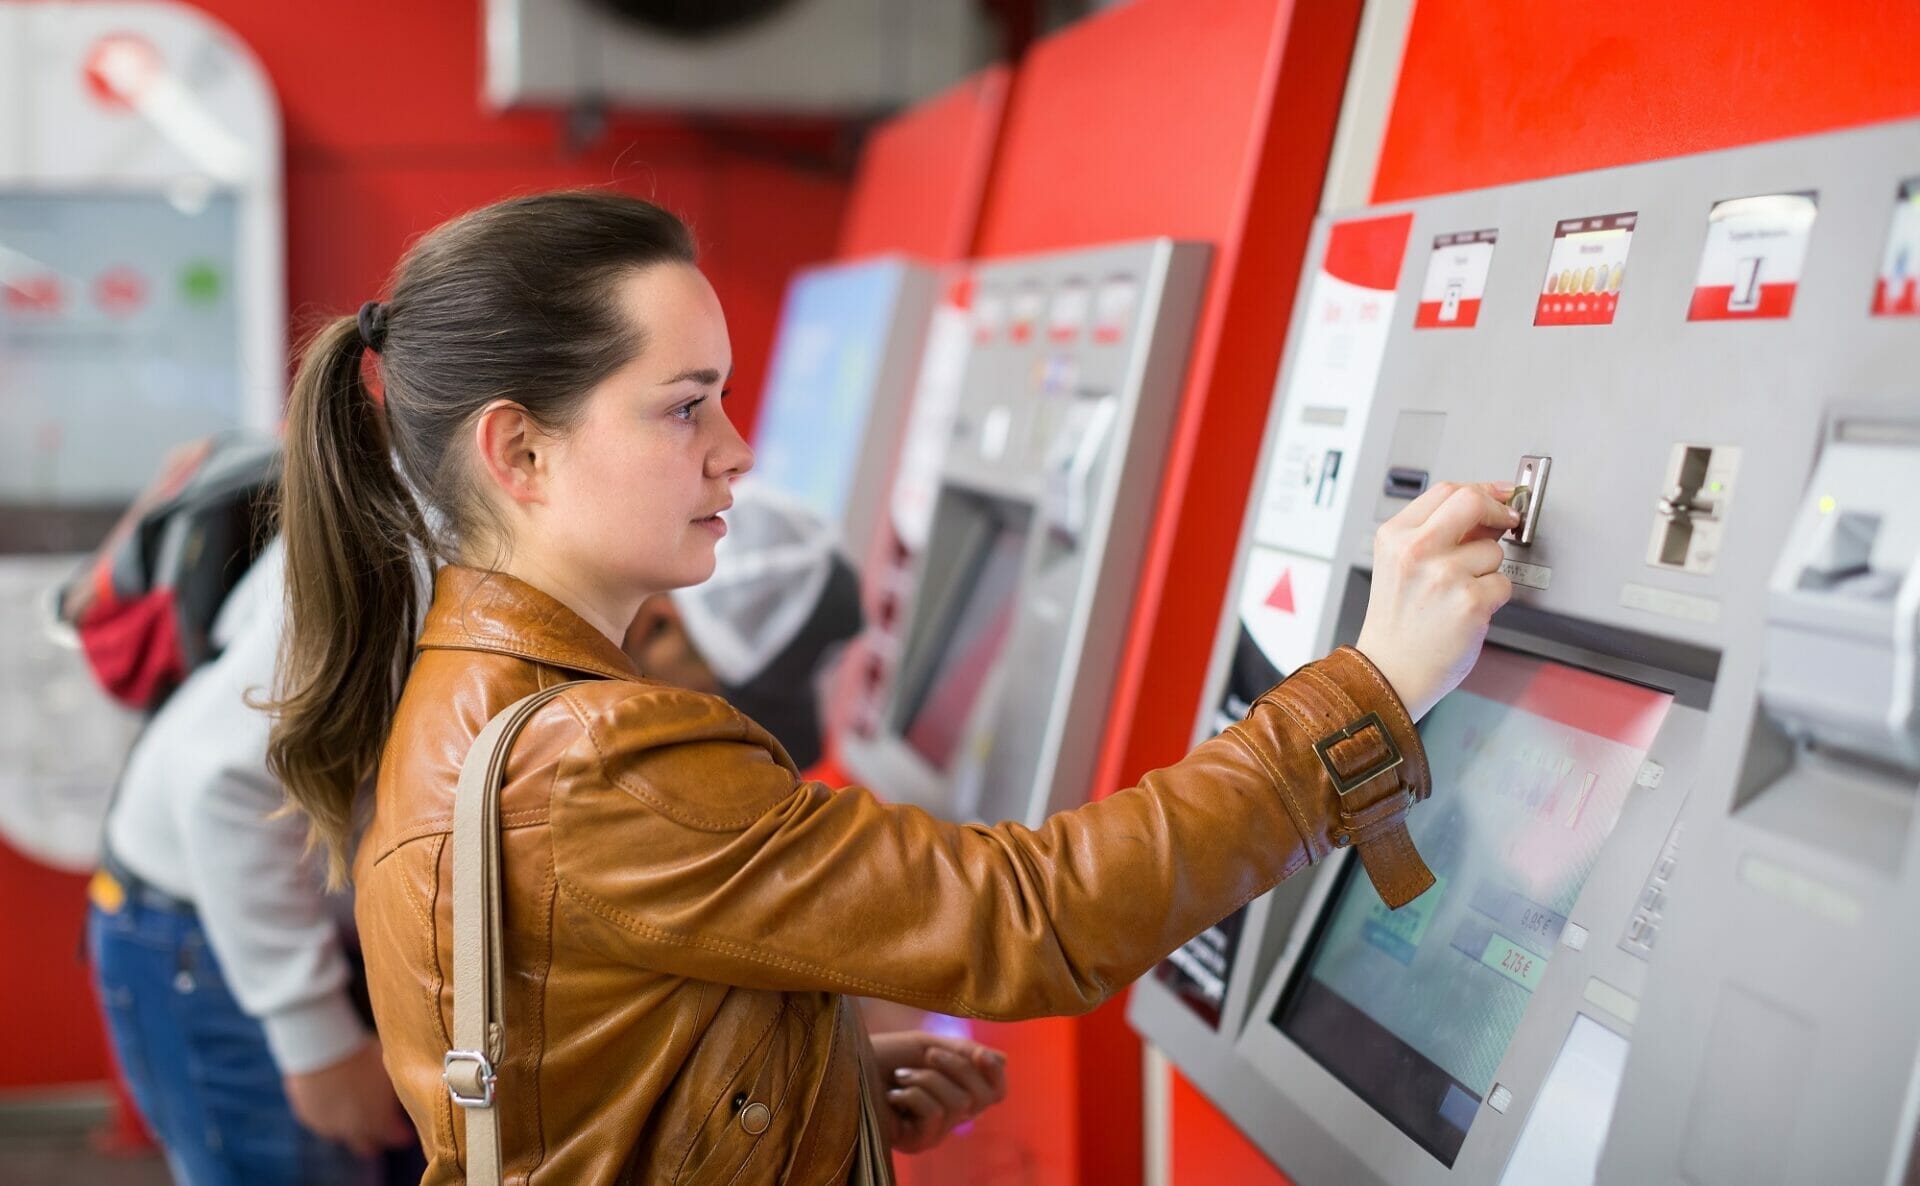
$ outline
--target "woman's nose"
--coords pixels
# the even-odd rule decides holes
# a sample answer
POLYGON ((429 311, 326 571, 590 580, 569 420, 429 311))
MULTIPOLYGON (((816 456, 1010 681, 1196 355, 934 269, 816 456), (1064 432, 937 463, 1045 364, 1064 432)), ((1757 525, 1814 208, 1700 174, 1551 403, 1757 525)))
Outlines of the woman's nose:
POLYGON ((752 447, 747 443, 729 417, 723 419, 722 439, 710 457, 710 476, 737 476, 745 473, 751 469, 755 456, 752 447))

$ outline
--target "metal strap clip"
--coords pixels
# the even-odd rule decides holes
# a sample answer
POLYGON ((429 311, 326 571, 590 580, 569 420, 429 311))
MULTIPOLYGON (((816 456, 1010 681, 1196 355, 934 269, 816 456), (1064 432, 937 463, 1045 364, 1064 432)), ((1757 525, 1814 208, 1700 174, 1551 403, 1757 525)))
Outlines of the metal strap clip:
POLYGON ((446 1053, 443 1059, 443 1079, 453 1102, 465 1108, 489 1108, 493 1105, 496 1076, 490 1061, 483 1052, 454 1050, 446 1053))

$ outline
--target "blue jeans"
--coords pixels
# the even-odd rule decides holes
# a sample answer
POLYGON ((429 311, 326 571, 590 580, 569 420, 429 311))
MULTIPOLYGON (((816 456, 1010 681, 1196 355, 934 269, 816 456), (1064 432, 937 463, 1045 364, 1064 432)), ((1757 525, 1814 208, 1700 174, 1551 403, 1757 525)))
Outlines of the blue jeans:
POLYGON ((259 1022, 242 1011, 231 994, 196 916, 145 904, 135 899, 111 914, 96 903, 89 912, 89 946, 112 1042, 135 1101, 164 1148, 175 1179, 183 1186, 370 1186, 380 1181, 379 1166, 309 1132, 294 1118, 259 1022))

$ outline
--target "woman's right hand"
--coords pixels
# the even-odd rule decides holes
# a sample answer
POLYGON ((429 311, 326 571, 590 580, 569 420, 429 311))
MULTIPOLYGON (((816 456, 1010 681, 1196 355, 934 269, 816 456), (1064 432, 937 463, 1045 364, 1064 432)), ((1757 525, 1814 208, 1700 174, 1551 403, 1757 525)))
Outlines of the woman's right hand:
POLYGON ((1366 617, 1356 646, 1387 679, 1416 721, 1469 673, 1481 650, 1492 614, 1511 597, 1512 584, 1499 570, 1505 556, 1497 539, 1521 519, 1506 503, 1514 487, 1509 483, 1460 484, 1444 482, 1434 485, 1377 530, 1374 543, 1374 568, 1366 617))

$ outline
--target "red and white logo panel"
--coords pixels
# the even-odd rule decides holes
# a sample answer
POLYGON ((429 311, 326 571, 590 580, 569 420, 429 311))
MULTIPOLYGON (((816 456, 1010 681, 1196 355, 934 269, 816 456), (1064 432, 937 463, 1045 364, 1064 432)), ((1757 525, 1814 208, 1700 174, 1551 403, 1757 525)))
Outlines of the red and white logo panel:
POLYGON ((1133 277, 1125 275, 1111 276, 1101 284, 1095 297, 1093 338, 1096 343, 1114 344, 1122 341, 1134 316, 1140 286, 1133 277))
POLYGON ((976 294, 972 309, 973 338, 976 343, 984 345, 993 341, 1004 324, 1007 313, 1007 304, 1003 294, 991 291, 981 291, 976 294))
POLYGON ((1871 312, 1877 316, 1920 316, 1920 178, 1910 178, 1900 185, 1885 253, 1876 284, 1871 312))
POLYGON ((1069 343, 1078 339, 1087 324, 1092 304, 1092 293, 1086 282, 1077 278, 1072 278, 1063 282, 1053 295, 1048 315, 1048 340, 1057 344, 1069 343))
POLYGON ((1044 299, 1037 285, 1029 284, 1024 286, 1013 295, 1010 308, 1009 339, 1016 344, 1024 344, 1032 340, 1036 326, 1040 320, 1044 309, 1044 299))
POLYGON ((1637 213, 1623 213, 1566 220, 1557 224, 1555 238, 1534 319, 1535 326, 1606 325, 1614 320, 1637 213))
POLYGON ((1476 323, 1489 272, 1498 231, 1489 229, 1436 236, 1415 318, 1415 328, 1472 328, 1476 323))
POLYGON ((1689 311, 1689 320, 1779 319, 1789 316, 1805 262, 1811 232, 1817 213, 1817 193, 1802 192, 1766 195, 1722 201, 1714 205, 1689 311))

